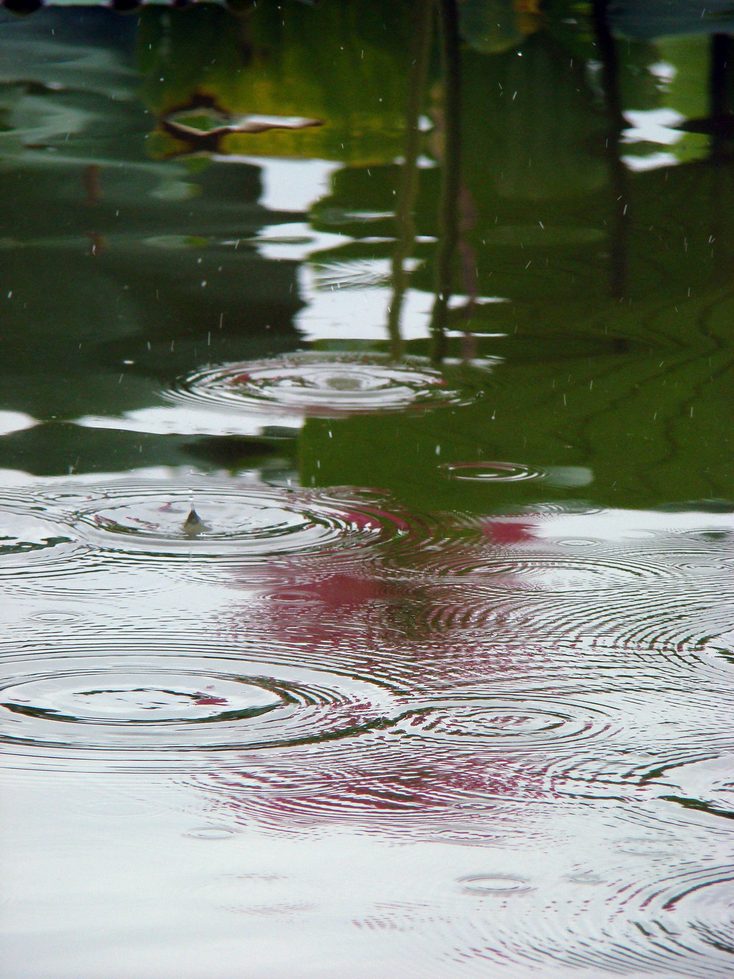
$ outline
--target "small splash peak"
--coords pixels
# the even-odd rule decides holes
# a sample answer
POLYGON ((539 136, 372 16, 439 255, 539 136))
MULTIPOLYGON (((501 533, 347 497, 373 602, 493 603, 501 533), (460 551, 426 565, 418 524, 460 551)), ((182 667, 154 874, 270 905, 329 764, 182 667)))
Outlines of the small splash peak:
POLYGON ((382 500, 372 493, 329 495, 316 491, 288 490, 259 483, 245 484, 202 480, 196 487, 196 507, 186 491, 166 482, 124 482, 102 488, 90 487, 81 503, 76 495, 60 494, 57 499, 67 521, 83 541, 105 551, 148 561, 179 556, 189 562, 194 556, 260 564, 273 554, 294 557, 308 553, 345 559, 367 548, 387 546, 409 528, 413 537, 423 533, 418 520, 409 525, 400 514, 382 508, 382 500))
POLYGON ((183 529, 186 534, 190 536, 196 536, 208 529, 206 524, 200 517, 192 505, 191 506, 189 512, 183 523, 183 529))

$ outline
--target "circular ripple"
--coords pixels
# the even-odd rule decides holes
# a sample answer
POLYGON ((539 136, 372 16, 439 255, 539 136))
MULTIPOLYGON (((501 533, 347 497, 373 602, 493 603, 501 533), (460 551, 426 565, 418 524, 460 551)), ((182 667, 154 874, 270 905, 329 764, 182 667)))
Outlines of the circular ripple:
POLYGON ((468 747, 522 750, 530 748, 546 748, 551 744, 597 736, 612 727, 610 720, 601 710, 579 705, 539 701, 532 697, 520 696, 497 699, 477 697, 470 700, 459 700, 421 708, 402 716, 394 729, 403 735, 451 744, 457 751, 468 747))
POLYGON ((153 654, 141 658, 103 654, 5 662, 5 677, 0 690, 0 740, 13 768, 34 769, 191 771, 214 766, 218 769, 242 765, 242 753, 264 749, 306 746, 323 741, 353 738, 383 724, 395 705, 389 690, 364 680, 325 672, 244 660, 153 654))
POLYGON ((79 543, 60 520, 55 519, 50 505, 36 498, 10 497, 6 495, 0 501, 0 576, 10 575, 15 579, 38 575, 46 575, 69 569, 67 565, 70 557, 80 551, 79 543))
POLYGON ((529 804, 562 805, 562 797, 555 788, 548 760, 562 753, 569 769, 581 755, 580 742, 606 745, 615 733, 613 719, 602 709, 566 702, 558 708, 540 698, 515 696, 496 700, 479 697, 417 709, 397 710, 362 738, 320 745, 317 753, 301 750, 270 758, 266 767, 253 758, 241 772, 218 775, 207 784, 226 797, 229 812, 285 832, 331 823, 356 823, 388 835, 418 834, 421 838, 481 838, 490 816, 504 835, 514 829, 502 824, 507 817, 524 833, 522 812, 529 804))
POLYGON ((543 471, 531 468, 517 463, 501 462, 461 462, 444 464, 439 468, 449 478, 466 482, 476 482, 480 483, 491 482, 518 482, 544 478, 545 474, 543 471))
POLYGON ((156 678, 157 686, 152 682, 141 683, 141 675, 120 673, 110 677, 110 684, 94 669, 88 676, 77 674, 47 677, 5 687, 2 692, 3 708, 27 717, 48 719, 77 724, 126 725, 142 724, 149 725, 179 721, 187 723, 257 716, 280 705, 284 700, 277 689, 270 689, 253 681, 244 683, 218 678, 198 689, 190 676, 165 672, 156 678))
POLYGON ((664 567, 650 563, 570 558, 562 556, 519 557, 515 560, 496 556, 490 552, 468 547, 453 550, 446 560, 425 561, 421 570, 429 574, 466 577, 503 591, 521 591, 559 594, 565 593, 613 591, 623 586, 639 586, 649 579, 654 579, 667 572, 664 567))
POLYGON ((456 954, 488 965, 502 960, 510 973, 549 970, 548 974, 573 974, 578 970, 584 975, 684 976, 688 977, 731 976, 734 959, 734 929, 731 922, 734 909, 734 869, 729 865, 712 865, 707 861, 695 868, 679 853, 664 880, 642 880, 643 874, 651 869, 648 862, 640 875, 633 866, 602 866, 602 872, 573 875, 541 874, 553 861, 553 853, 537 854, 538 881, 532 888, 522 877, 511 875, 487 875, 488 889, 481 887, 482 876, 459 880, 467 907, 461 919, 449 920, 456 954), (480 882, 478 887, 465 886, 466 879, 480 882), (588 885, 581 889, 567 886, 572 882, 588 885), (487 917, 487 901, 491 901, 492 915, 487 917))
POLYGON ((205 775, 200 785, 208 794, 215 793, 232 817, 280 833, 294 833, 330 825, 357 825, 361 832, 376 832, 403 842, 409 837, 420 839, 462 839, 483 844, 508 835, 532 836, 524 816, 529 805, 551 803, 543 768, 528 765, 508 766, 501 761, 459 754, 457 758, 410 750, 386 738, 378 725, 361 738, 319 745, 318 751, 298 749, 268 759, 268 764, 251 756, 240 770, 205 775))
POLYGON ((418 358, 406 358, 398 362, 372 355, 368 356, 315 353, 299 353, 272 359, 215 366, 196 372, 181 380, 172 396, 178 399, 193 400, 217 407, 234 407, 249 411, 262 410, 330 417, 355 413, 400 411, 412 406, 448 403, 456 404, 474 398, 449 387, 442 373, 418 358))
POLYGON ((544 637, 587 642, 591 640, 646 654, 657 650, 666 655, 672 652, 693 662, 701 653, 710 654, 720 644, 720 657, 731 645, 725 637, 732 620, 732 603, 725 594, 726 583, 715 578, 700 586, 692 581, 678 580, 671 571, 669 577, 632 587, 593 590, 578 588, 578 593, 516 587, 511 590, 511 577, 478 577, 473 583, 480 586, 462 602, 446 602, 444 606, 433 610, 436 626, 445 630, 462 624, 478 628, 501 615, 504 622, 532 639, 544 637))
POLYGON ((603 905, 592 910, 588 907, 575 919, 560 925, 556 936, 538 935, 532 949, 536 962, 540 952, 569 965, 620 972, 644 970, 667 975, 683 975, 688 977, 731 976, 734 968, 734 867, 723 866, 691 869, 682 868, 666 880, 641 883, 631 875, 614 882, 614 892, 603 905), (568 940, 572 932, 576 933, 577 943, 568 940), (565 930, 567 941, 559 940, 565 930), (597 929, 590 927, 596 918, 597 929))
POLYGON ((352 548, 378 544, 407 534, 419 526, 381 509, 376 503, 365 498, 335 499, 316 492, 301 492, 263 486, 234 487, 196 483, 195 489, 156 484, 123 484, 89 491, 57 494, 56 500, 67 509, 67 518, 89 543, 123 555, 162 555, 169 558, 213 557, 240 563, 258 562, 271 557, 294 557, 316 553, 349 554, 352 548))
MULTIPOLYGON (((412 832, 430 838, 482 833, 486 820, 514 808, 521 827, 523 807, 550 806, 560 815, 603 800, 629 803, 670 797, 666 769, 682 766, 718 749, 730 747, 731 696, 723 697, 720 691, 691 695, 684 686, 659 693, 659 677, 651 689, 609 693, 603 689, 572 697, 521 691, 525 683, 516 680, 517 691, 486 697, 477 694, 399 709, 363 738, 320 745, 317 753, 289 752, 288 757, 270 758, 267 767, 249 761, 245 771, 217 780, 217 788, 226 795, 230 811, 280 830, 346 821, 376 828, 387 834, 412 832)), ((635 670, 631 668, 626 688, 634 683, 635 670)), ((555 676, 559 683, 565 671, 561 668, 555 676)))
POLYGON ((47 611, 41 611, 31 615, 30 619, 41 623, 54 625, 65 624, 73 622, 79 618, 79 613, 68 611, 62 611, 51 610, 47 611))

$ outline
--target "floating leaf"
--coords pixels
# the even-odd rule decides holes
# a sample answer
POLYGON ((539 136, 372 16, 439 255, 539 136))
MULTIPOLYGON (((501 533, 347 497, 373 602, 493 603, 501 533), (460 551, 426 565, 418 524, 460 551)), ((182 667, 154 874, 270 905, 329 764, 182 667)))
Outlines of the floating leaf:
POLYGON ((180 140, 195 144, 200 148, 216 149, 224 136, 235 134, 256 134, 278 129, 296 130, 320 126, 324 123, 319 119, 296 116, 280 116, 251 114, 234 117, 229 117, 213 109, 204 108, 192 113, 175 113, 163 118, 161 122, 162 128, 170 135, 180 140))

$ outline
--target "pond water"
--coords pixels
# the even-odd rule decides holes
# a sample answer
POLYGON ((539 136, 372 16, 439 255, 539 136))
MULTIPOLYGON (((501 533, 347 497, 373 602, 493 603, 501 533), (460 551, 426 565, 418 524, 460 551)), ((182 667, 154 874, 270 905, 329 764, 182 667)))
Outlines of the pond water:
POLYGON ((26 18, 0 12, 0 510, 1 976, 30 979, 453 976, 731 976, 734 972, 734 501, 731 432, 734 293, 734 54, 726 5, 635 3, 519 2, 326 2, 171 9, 151 6, 127 16, 105 9, 48 7, 26 18))

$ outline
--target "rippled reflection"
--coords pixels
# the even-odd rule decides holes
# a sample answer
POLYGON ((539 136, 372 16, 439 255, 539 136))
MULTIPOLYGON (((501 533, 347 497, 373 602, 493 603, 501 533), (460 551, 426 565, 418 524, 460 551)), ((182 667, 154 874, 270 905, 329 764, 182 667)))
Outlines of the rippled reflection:
MULTIPOLYGON (((49 481, 6 500, 16 538, 70 548, 69 560, 31 568, 43 585, 43 606, 22 575, 5 577, 7 593, 33 614, 10 616, 0 647, 0 735, 8 769, 22 778, 174 779, 203 802, 207 814, 183 826, 180 837, 198 846, 228 846, 252 835, 301 846, 354 833, 376 845, 420 850, 440 843, 463 857, 433 879, 423 912, 406 900, 355 907, 353 928, 363 934, 423 932, 427 919, 441 921, 435 939, 451 961, 507 962, 509 971, 545 969, 697 975, 729 974, 731 873, 724 859, 732 818, 732 651, 730 640, 731 513, 727 510, 625 511, 555 504, 502 514, 412 514, 382 493, 289 489, 242 477, 183 480, 179 474, 167 479, 49 481), (122 589, 113 606, 94 608, 77 584, 115 580, 122 589)), ((314 895, 295 898, 292 882, 257 897, 235 867, 216 905, 224 913, 288 921, 321 906, 314 895)))

